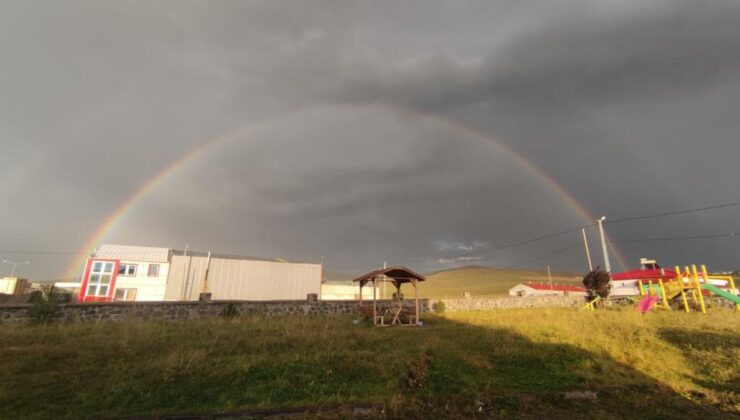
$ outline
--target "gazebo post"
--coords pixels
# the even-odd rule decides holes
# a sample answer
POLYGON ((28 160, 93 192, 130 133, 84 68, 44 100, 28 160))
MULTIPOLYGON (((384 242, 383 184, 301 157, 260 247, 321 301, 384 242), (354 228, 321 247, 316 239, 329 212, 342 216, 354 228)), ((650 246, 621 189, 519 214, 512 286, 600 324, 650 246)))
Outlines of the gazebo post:
POLYGON ((362 289, 365 283, 364 281, 360 281, 359 284, 359 303, 361 307, 362 301, 362 289))
POLYGON ((374 276, 372 280, 373 284, 372 286, 373 288, 373 319, 374 325, 377 325, 377 315, 376 294, 376 280, 374 276))

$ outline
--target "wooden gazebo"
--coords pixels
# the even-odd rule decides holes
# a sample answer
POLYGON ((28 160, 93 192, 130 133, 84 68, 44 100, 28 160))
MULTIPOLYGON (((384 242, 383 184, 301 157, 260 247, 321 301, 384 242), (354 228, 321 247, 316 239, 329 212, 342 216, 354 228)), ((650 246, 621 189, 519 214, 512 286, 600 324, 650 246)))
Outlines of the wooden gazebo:
POLYGON ((399 266, 394 266, 373 271, 353 280, 359 283, 359 312, 368 318, 372 317, 374 325, 379 326, 401 325, 412 326, 418 325, 419 321, 418 281, 426 281, 425 277, 405 267, 399 266), (385 281, 391 283, 396 289, 392 300, 378 302, 377 295, 377 286, 385 281), (400 289, 403 283, 411 283, 414 287, 414 302, 413 306, 405 303, 400 289), (369 283, 372 283, 373 291, 373 298, 372 305, 363 303, 362 296, 362 288, 369 283))

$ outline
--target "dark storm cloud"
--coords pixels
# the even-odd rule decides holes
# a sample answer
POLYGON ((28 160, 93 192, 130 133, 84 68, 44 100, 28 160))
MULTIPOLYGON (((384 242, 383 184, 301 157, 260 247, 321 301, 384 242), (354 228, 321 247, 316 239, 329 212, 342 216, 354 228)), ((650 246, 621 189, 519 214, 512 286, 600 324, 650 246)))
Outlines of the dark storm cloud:
MULTIPOLYGON (((180 247, 185 243, 222 252, 325 259, 331 266, 357 268, 384 261, 416 261, 423 270, 453 263, 514 264, 571 244, 570 237, 464 260, 454 258, 456 248, 497 246, 584 223, 548 184, 520 165, 505 151, 441 120, 469 126, 495 137, 546 170, 590 210, 613 217, 740 199, 734 168, 740 152, 736 111, 740 105, 740 4, 733 1, 614 1, 320 2, 285 5, 273 2, 113 2, 7 2, 0 17, 0 147, 0 163, 7 174, 0 183, 2 249, 74 250, 133 192, 189 151, 233 131, 254 126, 243 137, 214 148, 161 184, 105 240, 180 247)), ((609 228, 617 239, 733 229, 737 213, 728 211, 609 228)), ((622 245, 628 257, 653 256, 675 262, 701 261, 727 268, 735 267, 736 243, 704 243, 700 244, 622 245)), ((43 279, 62 273, 65 261, 39 256, 28 271, 43 279)), ((546 262, 568 268, 583 266, 578 252, 554 256, 546 262)))
POLYGON ((531 115, 538 111, 550 114, 618 102, 658 101, 667 96, 682 95, 734 82, 740 77, 740 25, 740 6, 735 2, 708 2, 675 1, 656 6, 648 4, 628 6, 621 13, 609 14, 591 4, 575 10, 566 8, 542 23, 521 29, 517 36, 503 44, 481 51, 477 61, 441 54, 426 56, 398 69, 379 63, 368 63, 367 72, 349 76, 356 79, 342 91, 349 99, 386 101, 393 100, 411 105, 436 109, 454 108, 470 104, 485 102, 505 103, 519 112, 531 115))

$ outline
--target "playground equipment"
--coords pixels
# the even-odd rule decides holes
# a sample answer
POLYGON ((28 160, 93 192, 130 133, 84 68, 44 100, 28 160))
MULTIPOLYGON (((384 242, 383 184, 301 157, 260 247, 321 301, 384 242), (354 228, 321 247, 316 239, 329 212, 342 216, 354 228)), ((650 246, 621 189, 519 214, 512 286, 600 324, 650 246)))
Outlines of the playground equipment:
POLYGON ((735 303, 736 310, 740 312, 740 298, 737 294, 733 277, 725 276, 708 275, 706 266, 701 265, 701 271, 697 270, 696 265, 692 265, 690 269, 687 265, 683 271, 676 265, 675 270, 675 277, 666 279, 658 278, 656 283, 649 279, 646 285, 642 280, 638 280, 639 293, 642 298, 638 306, 640 312, 645 313, 654 308, 671 310, 670 301, 680 296, 682 306, 685 312, 690 312, 689 296, 697 309, 706 314, 706 303, 704 297, 704 291, 735 303), (729 290, 723 290, 711 281, 722 282, 727 285, 729 290))
POLYGON ((595 309, 595 304, 601 300, 601 298, 600 296, 596 296, 595 298, 584 305, 581 309, 584 310, 589 310, 594 311, 595 309))

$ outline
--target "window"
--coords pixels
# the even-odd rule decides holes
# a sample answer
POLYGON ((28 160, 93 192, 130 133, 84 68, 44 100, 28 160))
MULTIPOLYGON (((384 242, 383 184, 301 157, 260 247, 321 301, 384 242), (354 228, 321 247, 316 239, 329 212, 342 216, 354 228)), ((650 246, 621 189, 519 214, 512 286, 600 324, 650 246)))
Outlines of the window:
POLYGON ((118 274, 121 276, 135 276, 136 274, 137 269, 137 265, 135 264, 121 264, 119 268, 118 274))
POLYGON ((159 271, 160 265, 158 264, 149 264, 148 267, 148 276, 151 277, 156 277, 159 275, 159 271))
POLYGON ((95 296, 104 297, 108 295, 112 275, 114 266, 114 262, 109 262, 95 261, 91 268, 86 294, 88 296, 95 296))
POLYGON ((115 294, 115 301, 135 301, 137 289, 129 289, 123 288, 121 289, 116 289, 115 294))

